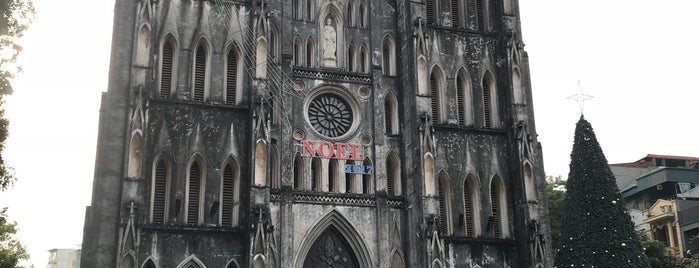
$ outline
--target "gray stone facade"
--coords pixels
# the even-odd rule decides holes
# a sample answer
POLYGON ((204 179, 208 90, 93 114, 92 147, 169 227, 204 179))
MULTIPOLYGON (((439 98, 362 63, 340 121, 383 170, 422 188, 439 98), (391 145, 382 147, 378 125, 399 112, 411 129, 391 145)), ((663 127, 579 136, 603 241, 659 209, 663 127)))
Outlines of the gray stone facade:
POLYGON ((542 152, 535 129, 527 54, 523 49, 517 0, 249 0, 116 0, 109 86, 102 99, 92 204, 87 208, 81 267, 540 267, 552 267, 542 152))

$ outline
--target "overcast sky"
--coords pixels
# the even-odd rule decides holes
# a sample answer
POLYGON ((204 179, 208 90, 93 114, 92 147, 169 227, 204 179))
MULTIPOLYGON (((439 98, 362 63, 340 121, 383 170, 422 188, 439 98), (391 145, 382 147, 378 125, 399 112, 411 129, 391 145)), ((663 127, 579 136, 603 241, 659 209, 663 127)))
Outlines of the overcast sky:
MULTIPOLYGON (((699 0, 669 0, 661 2, 645 0, 580 0, 574 1, 552 0, 524 0, 520 4, 524 44, 529 56, 537 131, 543 150, 546 174, 567 177, 574 128, 580 114, 577 104, 566 97, 576 94, 579 80, 585 94, 595 96, 585 104, 584 115, 591 123, 610 163, 635 161, 650 153, 690 156, 699 156, 697 141, 696 104, 699 97, 696 80, 699 62, 696 12, 699 8, 699 0)), ((26 70, 15 81, 15 93, 5 102, 6 114, 11 121, 9 137, 4 157, 14 169, 19 180, 14 188, 0 194, 0 207, 8 206, 11 219, 18 222, 20 239, 28 247, 37 268, 46 266, 48 258, 47 251, 52 248, 75 248, 81 243, 85 208, 90 203, 101 91, 106 91, 114 1, 74 0, 34 0, 37 8, 37 19, 24 40, 24 51, 20 59, 26 70)))

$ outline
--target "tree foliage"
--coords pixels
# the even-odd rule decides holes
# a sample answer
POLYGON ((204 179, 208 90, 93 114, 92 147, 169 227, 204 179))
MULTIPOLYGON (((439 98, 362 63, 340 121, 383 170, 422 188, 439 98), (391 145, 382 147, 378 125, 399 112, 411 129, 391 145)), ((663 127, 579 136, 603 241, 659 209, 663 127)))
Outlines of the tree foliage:
MULTIPOLYGON (((23 48, 17 42, 23 35, 29 26, 33 18, 35 11, 31 0, 0 0, 0 105, 4 104, 4 96, 12 94, 13 90, 11 81, 14 76, 21 71, 21 67, 16 64, 17 57, 23 48)), ((2 153, 8 133, 8 129, 9 121, 5 118, 3 109, 0 109, 0 190, 4 190, 8 188, 14 180, 11 170, 6 164, 2 156, 2 153)))
POLYGON ((548 175, 546 178, 547 183, 546 188, 547 199, 549 214, 550 223, 552 238, 552 247, 555 248, 557 247, 560 235, 561 221, 561 215, 563 208, 563 203, 565 196, 565 185, 566 181, 562 180, 561 176, 553 177, 548 175))
POLYGON ((6 213, 7 208, 3 208, 0 212, 0 268, 15 268, 20 260, 25 260, 29 258, 29 255, 27 251, 21 243, 13 237, 16 233, 16 223, 8 221, 6 213))
POLYGON ((555 261, 556 267, 626 267, 630 268, 651 267, 641 247, 640 239, 634 229, 634 225, 625 209, 613 175, 591 126, 582 116, 576 126, 573 149, 571 154, 570 171, 566 185, 565 209, 562 214, 561 223, 561 233, 555 261))
POLYGON ((643 236, 641 243, 645 254, 648 258, 651 268, 677 268, 681 267, 677 262, 676 258, 669 254, 666 245, 662 242, 648 238, 647 236, 643 236))

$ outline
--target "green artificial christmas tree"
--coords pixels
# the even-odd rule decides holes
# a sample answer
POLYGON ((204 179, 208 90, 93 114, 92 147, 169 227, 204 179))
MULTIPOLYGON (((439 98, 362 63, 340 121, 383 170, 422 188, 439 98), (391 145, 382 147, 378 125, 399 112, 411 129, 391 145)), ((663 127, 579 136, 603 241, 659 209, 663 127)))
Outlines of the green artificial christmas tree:
POLYGON ((566 187, 565 210, 562 215, 561 224, 561 233, 555 262, 555 266, 559 268, 567 267, 630 268, 649 267, 649 263, 642 250, 640 239, 634 230, 634 226, 623 205, 622 199, 607 161, 597 140, 591 125, 581 116, 576 128, 573 149, 571 155, 570 169, 566 187))

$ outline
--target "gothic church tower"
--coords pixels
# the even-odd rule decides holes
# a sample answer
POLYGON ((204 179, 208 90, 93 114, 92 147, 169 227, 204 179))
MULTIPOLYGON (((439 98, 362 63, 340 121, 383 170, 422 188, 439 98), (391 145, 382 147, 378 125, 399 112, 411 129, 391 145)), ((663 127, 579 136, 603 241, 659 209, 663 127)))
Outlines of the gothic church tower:
POLYGON ((413 267, 552 267, 552 260, 541 147, 535 130, 527 54, 523 49, 517 0, 116 0, 109 86, 102 99, 92 204, 86 210, 81 267, 201 268, 208 267, 413 267))

